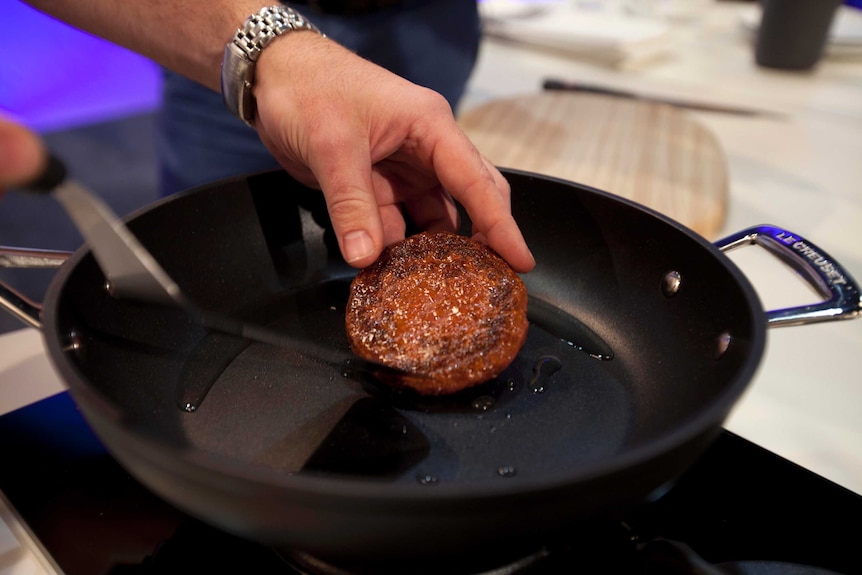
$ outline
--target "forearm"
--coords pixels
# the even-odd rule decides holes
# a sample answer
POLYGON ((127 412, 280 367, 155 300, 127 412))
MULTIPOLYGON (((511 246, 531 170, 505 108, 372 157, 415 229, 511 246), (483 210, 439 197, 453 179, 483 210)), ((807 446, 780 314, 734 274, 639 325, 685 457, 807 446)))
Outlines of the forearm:
POLYGON ((81 29, 127 48, 215 90, 219 90, 221 62, 225 45, 248 16, 267 4, 267 0, 60 0, 24 0, 35 8, 81 29))

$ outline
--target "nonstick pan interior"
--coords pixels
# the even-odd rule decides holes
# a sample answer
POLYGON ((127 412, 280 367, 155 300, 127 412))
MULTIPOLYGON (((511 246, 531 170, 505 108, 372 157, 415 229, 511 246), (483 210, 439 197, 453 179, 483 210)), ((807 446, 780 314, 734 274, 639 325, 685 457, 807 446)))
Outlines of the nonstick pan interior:
MULTIPOLYGON (((613 484, 621 501, 648 493, 680 472, 720 424, 751 378, 763 351, 765 326, 757 299, 744 277, 706 241, 676 224, 615 197, 566 182, 504 170, 513 188, 513 211, 538 261, 536 269, 523 277, 530 293, 530 328, 526 345, 511 366, 497 379, 452 396, 429 398, 383 386, 372 375, 351 368, 343 317, 352 271, 340 261, 319 193, 305 189, 280 172, 222 182, 169 199, 132 217, 129 226, 188 294, 207 306, 275 325, 312 343, 342 353, 344 362, 328 362, 307 354, 203 331, 179 311, 114 300, 103 289, 104 279, 89 254, 82 249, 58 275, 48 295, 45 331, 52 357, 103 437, 117 431, 117 442, 106 439, 121 460, 134 460, 137 440, 163 454, 166 469, 174 459, 258 485, 361 497, 439 498, 524 493, 589 485, 675 451, 687 454, 641 481, 626 479, 613 484)), ((215 509, 212 514, 242 531, 236 511, 215 509)), ((176 502, 189 494, 173 496, 171 482, 160 491, 176 502)))

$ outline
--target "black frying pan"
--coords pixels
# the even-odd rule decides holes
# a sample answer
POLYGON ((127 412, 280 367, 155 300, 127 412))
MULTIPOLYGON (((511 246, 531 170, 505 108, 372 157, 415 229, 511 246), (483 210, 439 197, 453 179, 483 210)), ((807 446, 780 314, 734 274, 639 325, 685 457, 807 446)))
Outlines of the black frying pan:
POLYGON ((341 261, 320 196, 279 171, 217 183, 164 200, 130 217, 128 226, 191 298, 212 309, 274 327, 340 355, 345 363, 324 361, 313 355, 206 331, 181 311, 116 299, 107 294, 103 274, 85 247, 59 269, 44 302, 41 326, 49 354, 87 420, 113 455, 138 479, 169 502, 225 530, 277 547, 335 561, 388 561, 403 558, 441 558, 466 551, 528 548, 550 534, 631 510, 671 484, 707 448, 755 372, 764 350, 766 326, 858 316, 859 292, 851 278, 821 250, 797 236, 764 225, 714 245, 675 222, 618 197, 561 180, 504 169, 511 184, 513 211, 538 262, 535 270, 523 277, 530 293, 530 332, 521 354, 498 379, 449 397, 427 398, 386 388, 365 371, 352 369, 344 328, 344 308, 353 271, 341 261), (821 305, 766 314, 749 282, 720 250, 758 242, 792 263, 831 300, 821 305))

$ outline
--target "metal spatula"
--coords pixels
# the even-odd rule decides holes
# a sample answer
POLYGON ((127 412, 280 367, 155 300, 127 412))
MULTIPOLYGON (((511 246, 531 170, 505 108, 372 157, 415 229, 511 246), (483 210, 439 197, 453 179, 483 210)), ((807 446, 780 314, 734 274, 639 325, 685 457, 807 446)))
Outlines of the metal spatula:
MULTIPOLYGON (((67 172, 63 163, 53 155, 49 155, 46 170, 34 181, 21 190, 50 195, 62 205, 88 244, 98 264, 107 278, 109 291, 113 297, 147 303, 179 307, 202 326, 212 331, 240 337, 258 342, 284 347, 330 363, 344 363, 345 357, 336 358, 337 353, 291 336, 269 327, 248 322, 217 311, 205 309, 187 297, 178 285, 104 201, 81 185, 67 178, 67 172)), ((352 356, 349 361, 351 370, 364 370, 380 375, 405 375, 400 371, 352 356)))

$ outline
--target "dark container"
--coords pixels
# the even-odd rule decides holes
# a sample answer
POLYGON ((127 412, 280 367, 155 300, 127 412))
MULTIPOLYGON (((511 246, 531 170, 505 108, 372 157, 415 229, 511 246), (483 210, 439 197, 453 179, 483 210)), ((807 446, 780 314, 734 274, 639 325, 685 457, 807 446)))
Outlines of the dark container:
POLYGON ((757 64, 765 67, 794 70, 806 70, 815 66, 822 56, 836 10, 842 4, 842 0, 761 0, 763 14, 756 40, 755 57, 757 64))

